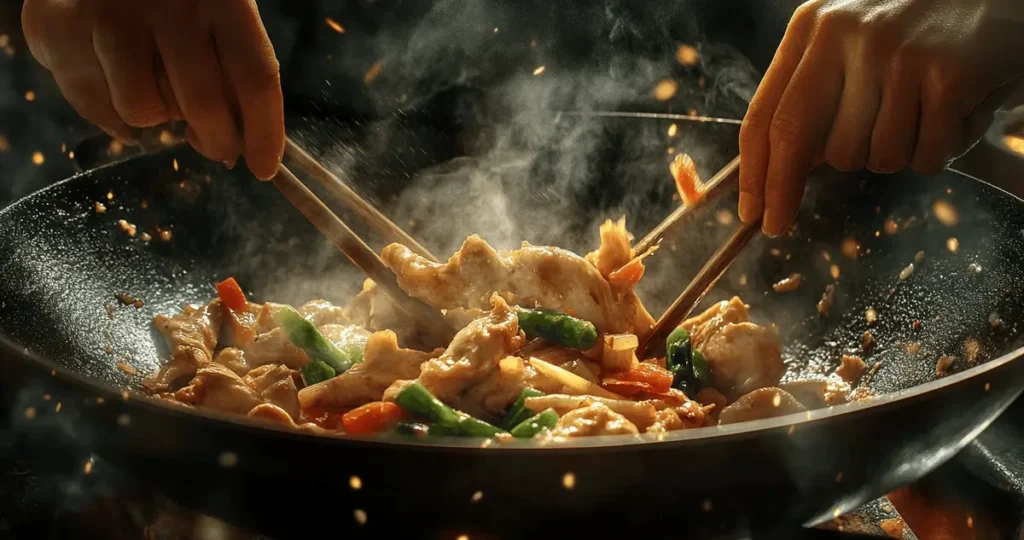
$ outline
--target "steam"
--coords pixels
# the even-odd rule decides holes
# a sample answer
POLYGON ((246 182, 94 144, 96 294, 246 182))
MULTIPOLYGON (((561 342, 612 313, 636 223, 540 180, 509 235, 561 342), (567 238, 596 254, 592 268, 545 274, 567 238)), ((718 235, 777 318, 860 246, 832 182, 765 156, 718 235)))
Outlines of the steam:
MULTIPOLYGON (((515 249, 524 241, 540 245, 556 245, 583 254, 597 247, 599 223, 625 215, 629 228, 639 239, 678 204, 668 166, 675 153, 688 152, 706 178, 735 156, 736 128, 679 122, 676 136, 666 135, 672 120, 621 119, 613 120, 563 114, 558 111, 621 110, 711 114, 740 118, 759 78, 746 60, 728 46, 705 44, 691 16, 684 40, 668 31, 672 20, 689 9, 684 3, 637 14, 624 3, 611 0, 574 18, 547 7, 548 13, 523 13, 493 2, 442 0, 410 27, 401 25, 378 36, 371 47, 381 68, 366 90, 378 115, 386 119, 368 128, 369 136, 355 144, 340 126, 317 124, 303 136, 302 143, 315 148, 336 172, 351 179, 398 223, 440 257, 447 258, 471 234, 478 234, 498 249, 515 249), (398 163, 399 169, 417 156, 416 145, 435 145, 451 133, 411 133, 406 120, 413 115, 450 115, 458 133, 451 159, 408 173, 389 172, 381 163, 398 163), (684 67, 676 58, 677 47, 685 43, 700 48, 700 63, 684 67), (657 101, 651 91, 664 80, 676 81, 678 88, 666 101, 657 101), (586 48, 571 42, 585 37, 586 48), (397 197, 386 192, 399 188, 397 197)), ((655 265, 650 272, 672 272, 672 293, 655 290, 657 310, 679 291, 679 267, 665 249, 666 264, 655 265)), ((688 239, 687 249, 712 249, 721 240, 702 231, 688 239)), ((663 281, 655 273, 644 281, 663 281)), ((350 52, 344 62, 356 65, 350 52)))

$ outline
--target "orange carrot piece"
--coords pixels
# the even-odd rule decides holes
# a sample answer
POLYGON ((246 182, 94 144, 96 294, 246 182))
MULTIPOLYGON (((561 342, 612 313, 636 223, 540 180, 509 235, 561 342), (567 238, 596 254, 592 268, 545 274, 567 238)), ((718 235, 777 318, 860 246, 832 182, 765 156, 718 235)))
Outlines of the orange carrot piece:
POLYGON ((342 418, 342 423, 346 431, 351 434, 369 434, 381 432, 395 425, 406 417, 405 411, 395 403, 389 402, 372 402, 352 410, 345 414, 342 418))
POLYGON ((686 154, 678 154, 669 167, 675 180, 677 189, 685 205, 691 205, 701 198, 703 194, 704 185, 700 178, 693 160, 686 154))
POLYGON ((216 284, 216 288, 218 295, 223 305, 233 311, 241 312, 242 311, 248 311, 248 302, 243 291, 237 282, 234 277, 230 277, 216 284))

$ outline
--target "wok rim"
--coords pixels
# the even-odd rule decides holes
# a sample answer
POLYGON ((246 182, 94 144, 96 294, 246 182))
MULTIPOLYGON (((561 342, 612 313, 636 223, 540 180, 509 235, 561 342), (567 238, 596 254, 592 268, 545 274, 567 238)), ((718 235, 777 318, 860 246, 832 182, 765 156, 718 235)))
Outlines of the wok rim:
MULTIPOLYGON (((740 438, 784 428, 791 429, 874 410, 895 407, 933 392, 964 384, 988 372, 1001 368, 1024 355, 1024 346, 981 364, 955 374, 892 393, 874 396, 868 399, 771 418, 724 425, 674 431, 666 434, 614 435, 575 438, 549 445, 520 440, 498 443, 482 443, 491 439, 444 437, 431 438, 429 443, 405 436, 396 440, 379 436, 318 435, 271 423, 259 423, 240 416, 173 405, 146 395, 133 388, 119 388, 72 371, 34 352, 0 333, 0 347, 40 371, 47 371, 74 386, 102 397, 144 408, 151 412, 225 423, 232 429, 243 431, 255 436, 272 434, 276 437, 291 438, 300 442, 362 446, 368 448, 380 447, 457 452, 484 450, 503 453, 568 452, 583 450, 620 450, 703 442, 726 438, 740 438)), ((22 206, 42 198, 68 184, 135 160, 165 153, 161 152, 121 160, 75 174, 19 199, 0 211, 0 224, 5 223, 8 215, 22 206)), ((1024 204, 1024 199, 982 179, 952 168, 945 168, 949 172, 982 184, 1024 204)), ((986 385, 997 384, 1001 381, 985 381, 986 385)))

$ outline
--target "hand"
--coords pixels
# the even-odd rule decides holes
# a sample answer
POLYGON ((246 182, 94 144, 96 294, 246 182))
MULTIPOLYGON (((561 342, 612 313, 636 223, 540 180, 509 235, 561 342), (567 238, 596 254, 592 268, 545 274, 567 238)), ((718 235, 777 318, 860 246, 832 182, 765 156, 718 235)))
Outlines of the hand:
POLYGON ((877 172, 895 172, 908 165, 918 173, 934 174, 981 136, 987 124, 984 120, 1013 89, 1010 83, 1024 72, 1024 5, 1018 0, 812 0, 800 6, 791 19, 784 38, 748 109, 740 134, 741 161, 739 215, 747 223, 764 215, 763 230, 767 235, 779 235, 791 227, 802 197, 805 179, 813 167, 823 162, 846 172, 866 167, 877 172))
POLYGON ((53 74, 64 96, 81 116, 122 141, 133 142, 137 128, 159 125, 172 120, 185 120, 189 126, 186 135, 193 147, 209 159, 232 164, 242 154, 251 172, 262 180, 272 177, 280 166, 284 145, 283 103, 278 64, 254 0, 24 0, 22 23, 28 45, 35 58, 53 74))

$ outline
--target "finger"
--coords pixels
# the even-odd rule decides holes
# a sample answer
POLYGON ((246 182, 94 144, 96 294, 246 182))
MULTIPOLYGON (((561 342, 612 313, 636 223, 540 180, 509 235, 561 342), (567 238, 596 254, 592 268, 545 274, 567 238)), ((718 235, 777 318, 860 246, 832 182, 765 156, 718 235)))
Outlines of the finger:
POLYGON ((768 166, 770 149, 769 132, 772 119, 794 72, 803 58, 813 26, 816 3, 808 3, 798 9, 791 20, 784 37, 769 68, 755 93, 742 124, 739 141, 741 159, 740 170, 740 191, 738 212, 742 221, 748 223, 760 217, 763 209, 764 199, 764 183, 768 166))
POLYGON ((832 123, 842 91, 842 67, 829 52, 834 49, 828 43, 822 42, 813 46, 796 71, 781 100, 772 122, 769 135, 770 145, 770 158, 765 185, 765 211, 762 229, 768 236, 778 236, 791 226, 802 198, 805 181, 832 123))
POLYGON ((184 120, 184 116, 177 101, 165 71, 159 66, 157 78, 159 91, 162 99, 167 107, 170 120, 179 121, 184 120))
POLYGON ((225 161, 236 159, 241 151, 240 138, 230 111, 220 67, 209 28, 200 18, 198 2, 174 2, 169 8, 160 11, 161 20, 156 25, 156 39, 170 84, 185 119, 195 133, 200 153, 212 160, 225 161))
POLYGON ((862 57, 855 60, 856 64, 847 64, 842 92, 837 111, 828 135, 824 151, 825 161, 836 169, 847 172, 861 169, 866 162, 870 151, 871 137, 882 98, 882 90, 879 80, 872 70, 859 61, 862 57))
POLYGON ((893 66, 887 78, 879 111, 871 137, 871 145, 868 168, 873 171, 883 173, 890 173, 902 170, 913 156, 921 110, 920 92, 921 90, 920 79, 910 66, 898 60, 893 66))
POLYGON ((924 82, 922 92, 921 121, 918 129, 916 145, 910 167, 916 172, 923 174, 937 174, 945 167, 947 158, 962 133, 962 122, 957 110, 957 103, 942 93, 943 87, 934 69, 924 82))
POLYGON ((239 2, 218 2, 213 31, 220 58, 231 60, 222 62, 229 86, 235 93, 241 118, 245 148, 244 153, 247 165, 256 177, 265 180, 272 178, 278 171, 284 151, 285 139, 284 112, 279 67, 273 48, 260 19, 255 2, 250 0, 239 2))
POLYGON ((132 24, 116 14, 108 17, 98 17, 92 38, 94 50, 105 75, 111 98, 113 108, 127 125, 138 127, 152 127, 169 121, 170 117, 158 88, 154 66, 155 46, 138 24, 132 24))

